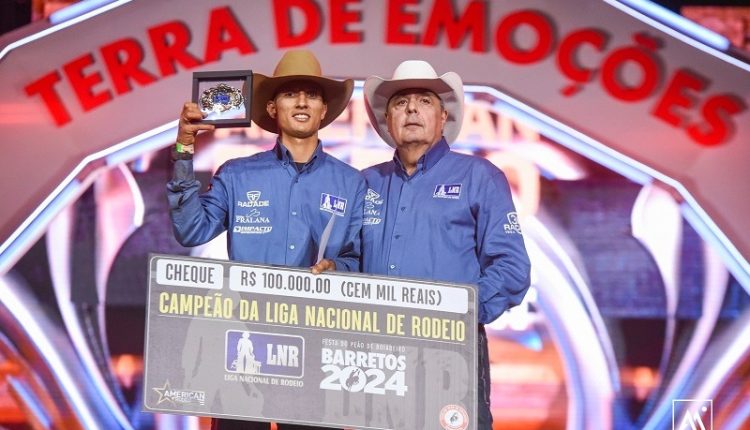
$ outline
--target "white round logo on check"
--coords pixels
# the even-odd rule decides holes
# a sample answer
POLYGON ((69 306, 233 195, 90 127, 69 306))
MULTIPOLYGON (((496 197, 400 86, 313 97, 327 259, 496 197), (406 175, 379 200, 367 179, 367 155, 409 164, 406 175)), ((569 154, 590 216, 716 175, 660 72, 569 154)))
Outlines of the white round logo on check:
POLYGON ((465 430, 469 425, 468 415, 465 409, 461 406, 451 404, 453 405, 448 405, 442 408, 440 412, 440 423, 443 429, 448 430, 465 430))

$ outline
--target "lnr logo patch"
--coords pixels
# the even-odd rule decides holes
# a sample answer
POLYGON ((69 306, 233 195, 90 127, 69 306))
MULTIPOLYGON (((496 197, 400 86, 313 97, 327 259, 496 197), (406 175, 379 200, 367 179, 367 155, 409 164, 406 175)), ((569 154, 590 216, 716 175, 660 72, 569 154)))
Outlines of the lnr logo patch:
POLYGON ((433 198, 459 199, 461 192, 462 184, 438 184, 435 189, 433 194, 433 198))
POLYGON ((277 334, 236 330, 227 330, 225 338, 225 371, 240 374, 266 376, 274 376, 302 378, 304 369, 304 339, 300 336, 294 336, 277 334))
POLYGON ((345 216, 347 200, 343 198, 332 195, 325 193, 321 193, 320 205, 320 209, 327 212, 332 213, 339 216, 345 216))

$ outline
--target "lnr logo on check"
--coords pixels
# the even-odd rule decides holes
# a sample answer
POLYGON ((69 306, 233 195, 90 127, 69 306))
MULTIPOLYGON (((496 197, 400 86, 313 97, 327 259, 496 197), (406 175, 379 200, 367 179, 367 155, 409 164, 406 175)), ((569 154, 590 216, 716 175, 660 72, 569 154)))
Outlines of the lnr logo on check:
POLYGON ((712 400, 686 399, 674 399, 672 405, 672 430, 713 430, 713 407, 712 400))

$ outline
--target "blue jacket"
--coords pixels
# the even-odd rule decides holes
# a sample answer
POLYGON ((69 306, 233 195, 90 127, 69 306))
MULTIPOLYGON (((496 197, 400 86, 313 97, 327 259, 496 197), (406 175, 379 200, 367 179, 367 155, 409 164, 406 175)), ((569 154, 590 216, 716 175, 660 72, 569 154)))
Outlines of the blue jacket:
POLYGON ((357 271, 359 267, 363 202, 366 186, 360 172, 324 152, 320 143, 310 161, 298 172, 288 151, 279 141, 273 149, 247 157, 230 160, 223 165, 212 179, 210 189, 199 196, 200 183, 194 177, 192 160, 176 160, 174 168, 174 177, 166 186, 174 232, 177 239, 183 246, 196 246, 209 241, 226 229, 228 233, 227 244, 230 259, 243 262, 304 267, 315 264, 323 232, 330 220, 335 217, 324 257, 333 260, 340 271, 357 271))
POLYGON ((520 303, 530 285, 530 264, 505 174, 487 160, 450 151, 445 139, 437 143, 419 160, 417 169, 411 177, 407 176, 397 156, 391 161, 368 168, 364 172, 369 188, 366 195, 363 234, 363 272, 477 285, 479 306, 478 319, 480 323, 492 322, 510 307, 520 303))

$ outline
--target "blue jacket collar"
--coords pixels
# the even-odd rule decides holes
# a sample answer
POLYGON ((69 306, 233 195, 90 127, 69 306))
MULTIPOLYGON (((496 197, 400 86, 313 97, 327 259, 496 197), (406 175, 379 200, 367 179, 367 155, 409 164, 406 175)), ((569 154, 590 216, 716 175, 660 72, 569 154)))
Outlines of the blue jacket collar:
MULTIPOLYGON (((272 151, 273 151, 279 161, 286 165, 293 165, 294 161, 292 155, 289 150, 285 147, 278 137, 276 143, 272 151)), ((311 166, 315 163, 317 159, 324 159, 325 153, 322 148, 322 143, 319 139, 315 150, 310 159, 306 164, 305 162, 305 167, 311 166)))
MULTIPOLYGON (((441 160, 444 155, 450 151, 449 145, 443 136, 439 141, 434 144, 417 162, 417 171, 425 172, 429 169, 437 164, 441 160)), ((406 171, 401 161, 398 156, 398 151, 395 151, 393 159, 395 163, 404 175, 406 175, 406 171)))

